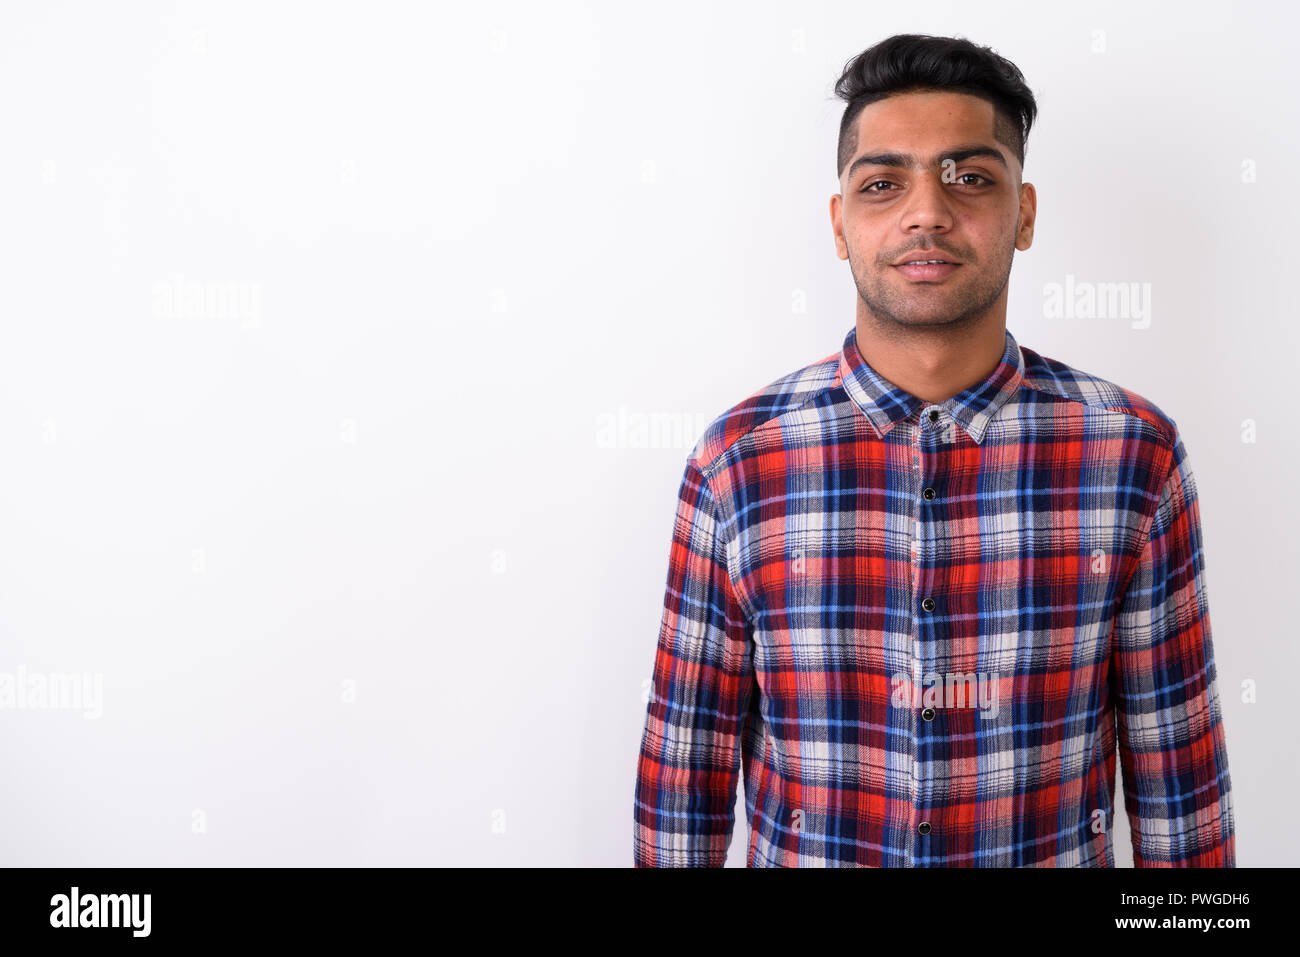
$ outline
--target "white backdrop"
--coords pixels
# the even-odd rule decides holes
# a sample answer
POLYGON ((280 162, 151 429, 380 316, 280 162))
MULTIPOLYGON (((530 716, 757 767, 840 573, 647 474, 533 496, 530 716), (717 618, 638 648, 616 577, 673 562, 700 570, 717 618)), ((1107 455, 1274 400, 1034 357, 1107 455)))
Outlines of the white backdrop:
MULTIPOLYGON (((0 682, 21 690, 0 712, 0 865, 630 865, 635 767, 662 604, 675 495, 687 452, 710 418, 778 376, 836 351, 854 320, 854 284, 834 250, 828 211, 841 102, 830 91, 845 60, 892 32, 959 33, 1016 61, 1040 101, 1024 172, 1040 197, 1035 243, 1014 265, 1007 324, 1021 344, 1146 395, 1179 423, 1197 477, 1241 866, 1300 864, 1291 800, 1300 787, 1295 726, 1297 530, 1295 224, 1300 218, 1293 6, 1258 3, 1032 5, 928 3, 913 16, 866 3, 595 4, 53 3, 4 8, 0 36, 0 682), (1067 282, 1149 283, 1151 321, 1050 316, 1044 291, 1067 282), (676 428, 639 441, 647 416, 676 428)), ((746 830, 741 797, 730 863, 743 865, 746 830)))

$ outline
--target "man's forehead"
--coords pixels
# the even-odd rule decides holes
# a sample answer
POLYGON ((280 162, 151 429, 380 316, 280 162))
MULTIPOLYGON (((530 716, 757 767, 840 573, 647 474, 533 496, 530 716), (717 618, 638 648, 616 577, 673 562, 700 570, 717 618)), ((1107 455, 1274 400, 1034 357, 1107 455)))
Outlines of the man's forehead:
POLYGON ((992 103, 976 96, 948 91, 926 91, 892 95, 865 106, 857 118, 859 145, 864 144, 872 133, 907 133, 914 136, 932 135, 940 138, 955 133, 967 135, 992 135, 995 121, 995 111, 992 103))

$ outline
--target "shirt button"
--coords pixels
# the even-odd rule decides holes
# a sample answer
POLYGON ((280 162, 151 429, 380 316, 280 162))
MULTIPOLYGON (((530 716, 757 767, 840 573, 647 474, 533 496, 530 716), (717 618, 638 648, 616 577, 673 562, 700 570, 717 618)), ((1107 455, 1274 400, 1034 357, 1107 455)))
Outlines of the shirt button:
POLYGON ((921 822, 918 827, 918 832, 923 835, 929 834, 932 829, 929 822, 921 822))
POLYGON ((923 492, 923 496, 927 501, 935 499, 936 494, 935 490, 931 487, 926 487, 923 492))
POLYGON ((933 611, 935 607, 935 603, 933 599, 927 596, 922 602, 922 606, 925 611, 933 611))
POLYGON ((935 716, 935 709, 928 707, 922 711, 922 719, 928 722, 933 720, 935 716))
POLYGON ((937 422, 939 418, 939 411, 936 409, 931 409, 928 414, 930 422, 937 422))

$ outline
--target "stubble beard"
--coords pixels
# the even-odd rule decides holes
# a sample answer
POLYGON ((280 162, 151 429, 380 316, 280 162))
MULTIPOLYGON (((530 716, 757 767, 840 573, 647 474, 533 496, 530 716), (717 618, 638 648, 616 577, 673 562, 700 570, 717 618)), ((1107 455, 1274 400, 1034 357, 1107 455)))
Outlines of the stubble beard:
MULTIPOLYGON (((925 330, 932 333, 959 333, 985 316, 1007 287, 1013 255, 1009 253, 998 269, 975 274, 974 278, 966 277, 964 284, 946 291, 934 286, 920 287, 915 295, 908 295, 890 282, 884 271, 897 268, 886 263, 864 273, 850 251, 849 263, 855 286, 869 316, 884 335, 891 337, 906 336, 909 330, 925 330)), ((976 268, 965 260, 953 280, 966 270, 976 268)))

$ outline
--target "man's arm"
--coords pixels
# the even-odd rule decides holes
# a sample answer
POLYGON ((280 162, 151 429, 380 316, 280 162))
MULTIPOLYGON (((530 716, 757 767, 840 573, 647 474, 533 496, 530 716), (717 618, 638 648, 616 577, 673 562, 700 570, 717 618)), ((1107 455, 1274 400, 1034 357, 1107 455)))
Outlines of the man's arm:
POLYGON ((693 458, 687 464, 679 490, 651 695, 638 761, 635 803, 634 860, 636 867, 723 867, 733 830, 741 744, 748 707, 756 688, 747 621, 728 572, 725 540, 721 531, 717 503, 693 458))
POLYGON ((1144 546, 1117 618, 1111 662, 1119 692, 1115 701, 1126 810, 1130 821, 1135 867, 1235 867, 1235 836, 1231 790, 1212 644, 1197 491, 1184 445, 1177 431, 1169 472, 1144 546))

